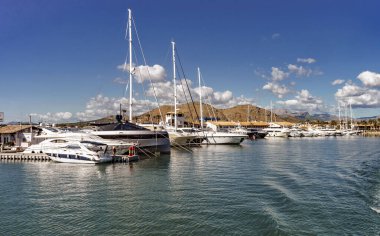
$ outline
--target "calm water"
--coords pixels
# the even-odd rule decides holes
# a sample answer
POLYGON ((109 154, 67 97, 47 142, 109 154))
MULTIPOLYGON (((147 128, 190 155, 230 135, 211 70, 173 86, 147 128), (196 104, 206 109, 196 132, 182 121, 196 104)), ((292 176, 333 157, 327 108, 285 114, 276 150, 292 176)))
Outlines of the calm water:
POLYGON ((51 235, 55 234, 106 235, 309 235, 340 235, 345 234, 380 235, 380 139, 356 137, 330 138, 274 139, 243 142, 241 147, 225 146, 195 147, 192 154, 175 150, 171 155, 141 161, 136 163, 93 166, 35 162, 0 161, 0 235, 51 235))

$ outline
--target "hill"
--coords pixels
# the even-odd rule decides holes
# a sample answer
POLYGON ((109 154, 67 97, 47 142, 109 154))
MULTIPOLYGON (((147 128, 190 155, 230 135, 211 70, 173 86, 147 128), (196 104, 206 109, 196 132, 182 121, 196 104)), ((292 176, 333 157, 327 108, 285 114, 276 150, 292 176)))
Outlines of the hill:
MULTIPOLYGON (((239 105, 231 108, 221 109, 216 108, 208 104, 203 104, 203 117, 206 119, 211 119, 215 117, 219 120, 241 122, 249 120, 252 121, 270 121, 270 111, 251 105, 239 105)), ((186 121, 190 123, 197 122, 200 115, 199 103, 190 103, 186 104, 182 104, 178 105, 178 111, 184 114, 186 121)), ((160 113, 158 108, 157 108, 136 117, 136 121, 140 123, 149 123, 151 119, 156 123, 160 121, 160 113)), ((295 123, 300 122, 300 120, 292 116, 283 117, 273 113, 272 121, 286 121, 295 123)), ((169 105, 165 105, 160 107, 163 117, 168 112, 174 112, 174 107, 169 105)))

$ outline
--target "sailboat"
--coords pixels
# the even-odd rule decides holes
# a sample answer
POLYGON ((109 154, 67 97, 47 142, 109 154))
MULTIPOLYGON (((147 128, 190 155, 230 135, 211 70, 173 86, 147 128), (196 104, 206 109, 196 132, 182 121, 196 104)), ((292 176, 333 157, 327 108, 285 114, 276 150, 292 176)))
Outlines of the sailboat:
POLYGON ((199 134, 205 136, 205 140, 201 143, 204 144, 230 144, 237 145, 242 144, 240 143, 244 141, 244 139, 248 138, 248 135, 239 133, 232 133, 216 131, 211 130, 207 129, 204 129, 203 118, 202 96, 201 76, 200 72, 200 68, 199 67, 197 68, 198 76, 199 89, 200 109, 200 129, 199 134))
POLYGON ((182 129, 184 126, 184 116, 182 113, 178 113, 177 104, 177 94, 176 71, 176 66, 175 47, 175 43, 176 42, 172 41, 172 50, 173 72, 173 78, 174 100, 174 112, 168 112, 166 115, 165 124, 165 128, 169 135, 170 141, 172 146, 182 145, 180 146, 189 145, 193 145, 197 144, 198 135, 194 133, 186 132, 182 129))
MULTIPOLYGON (((146 128, 137 125, 133 123, 132 119, 133 115, 133 92, 132 88, 133 84, 133 79, 132 46, 132 13, 130 9, 128 9, 129 16, 128 19, 128 25, 127 30, 129 38, 129 120, 124 123, 121 113, 115 117, 118 122, 112 123, 95 124, 97 126, 96 130, 91 132, 91 133, 99 136, 106 139, 119 139, 124 141, 133 143, 137 143, 139 147, 143 153, 170 153, 170 143, 169 136, 167 131, 152 131, 146 128)), ((124 63, 125 67, 126 67, 126 62, 124 63)))
POLYGON ((268 128, 264 128, 263 131, 265 131, 269 134, 266 135, 269 137, 289 137, 290 133, 290 129, 283 127, 275 123, 273 123, 273 117, 272 119, 273 114, 272 107, 272 101, 271 103, 271 121, 268 128))

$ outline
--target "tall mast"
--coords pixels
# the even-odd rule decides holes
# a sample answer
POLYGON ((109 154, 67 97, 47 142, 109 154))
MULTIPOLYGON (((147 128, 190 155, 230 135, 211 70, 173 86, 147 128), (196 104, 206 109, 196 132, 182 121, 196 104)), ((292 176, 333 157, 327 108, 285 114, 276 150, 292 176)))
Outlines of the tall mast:
POLYGON ((250 106, 248 103, 247 112, 247 122, 251 121, 250 120, 250 106))
POLYGON ((341 120, 341 116, 340 105, 338 101, 338 113, 339 125, 341 131, 342 129, 341 120))
POLYGON ((132 113, 133 115, 132 108, 132 93, 133 95, 132 86, 133 83, 132 78, 133 78, 132 73, 132 29, 131 31, 132 25, 132 16, 131 9, 128 9, 129 17, 128 16, 129 36, 129 80, 130 84, 129 85, 130 89, 129 104, 129 122, 132 122, 132 113))
POLYGON ((272 104, 272 100, 270 104, 271 118, 270 116, 271 120, 270 118, 272 124, 273 121, 272 116, 273 118, 272 104))
POLYGON ((202 99, 202 91, 201 82, 200 69, 198 66, 198 76, 199 88, 200 104, 200 121, 201 131, 203 128, 203 114, 202 99))
POLYGON ((349 103, 350 107, 350 123, 351 121, 350 128, 352 131, 353 127, 353 122, 352 107, 351 102, 349 103))
POLYGON ((176 42, 172 41, 172 49, 173 67, 173 77, 174 95, 174 115, 175 131, 177 131, 177 99, 176 82, 176 69, 175 52, 175 43, 176 42))
POLYGON ((348 127, 348 116, 347 118, 348 114, 347 109, 347 104, 345 104, 345 128, 347 131, 348 127))

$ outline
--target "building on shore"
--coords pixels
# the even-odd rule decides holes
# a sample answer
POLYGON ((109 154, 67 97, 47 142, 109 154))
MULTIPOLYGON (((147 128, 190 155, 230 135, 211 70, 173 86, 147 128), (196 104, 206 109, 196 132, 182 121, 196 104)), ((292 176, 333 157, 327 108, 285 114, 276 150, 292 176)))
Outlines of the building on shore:
POLYGON ((246 122, 242 122, 224 121, 210 121, 206 122, 206 127, 210 128, 215 131, 225 131, 231 129, 233 129, 239 126, 246 128, 248 128, 261 129, 266 128, 270 125, 266 122, 258 121, 246 122))
POLYGON ((3 148, 5 146, 22 147, 27 147, 31 144, 33 143, 33 137, 41 130, 39 127, 31 125, 6 125, 8 126, 4 126, 0 127, 0 144, 3 148))

